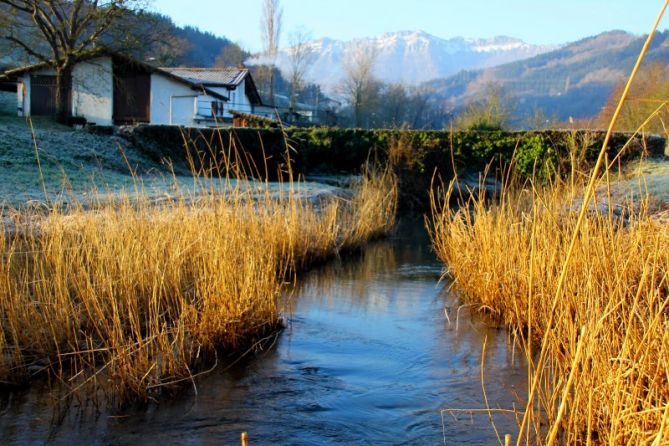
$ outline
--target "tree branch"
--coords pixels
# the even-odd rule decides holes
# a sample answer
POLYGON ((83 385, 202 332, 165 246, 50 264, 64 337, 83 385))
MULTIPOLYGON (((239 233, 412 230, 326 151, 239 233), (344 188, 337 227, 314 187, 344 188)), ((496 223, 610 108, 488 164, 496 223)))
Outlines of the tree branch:
POLYGON ((43 2, 49 4, 45 0, 39 1, 33 1, 34 9, 33 16, 33 20, 35 23, 42 31, 45 36, 49 35, 47 40, 54 50, 57 48, 66 48, 66 40, 61 32, 62 24, 60 23, 54 23, 54 19, 45 11, 40 7, 43 2), (61 41, 59 46, 57 41, 61 41))
POLYGON ((56 19, 56 23, 53 27, 56 34, 59 38, 63 47, 67 47, 69 42, 67 35, 67 22, 64 16, 58 9, 57 5, 54 4, 52 0, 43 0, 48 7, 51 12, 56 19))
POLYGON ((113 33, 115 23, 123 23, 124 14, 143 1, 140 0, 0 0, 0 10, 12 29, 21 27, 20 32, 6 31, 1 34, 8 34, 8 40, 14 43, 30 56, 49 63, 56 68, 64 66, 81 59, 83 53, 113 33))
POLYGON ((0 0, 0 4, 5 4, 17 10, 30 14, 32 11, 32 9, 28 7, 30 6, 26 6, 26 2, 17 3, 17 2, 10 0, 0 0))
POLYGON ((108 7, 99 19, 96 28, 89 37, 83 40, 77 48, 77 52, 82 51, 90 45, 96 42, 110 27, 118 17, 116 14, 118 14, 119 10, 115 3, 108 7))
POLYGON ((74 46, 79 37, 80 33, 79 22, 80 17, 79 17, 84 1, 85 0, 75 0, 75 1, 70 14, 69 31, 71 42, 70 41, 71 46, 74 46))

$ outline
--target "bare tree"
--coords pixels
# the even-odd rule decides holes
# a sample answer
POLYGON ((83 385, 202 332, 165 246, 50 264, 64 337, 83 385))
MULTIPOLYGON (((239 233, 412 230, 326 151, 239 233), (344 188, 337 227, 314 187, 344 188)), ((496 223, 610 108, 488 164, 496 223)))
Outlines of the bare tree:
POLYGON ((381 85, 374 75, 374 71, 376 60, 376 53, 374 49, 365 45, 359 45, 346 54, 344 58, 344 77, 342 85, 343 93, 347 98, 352 109, 353 117, 353 123, 355 127, 369 127, 371 121, 373 121, 371 114, 377 101, 381 85))
POLYGON ((489 83, 486 87, 485 94, 480 98, 470 101, 456 119, 453 124, 456 129, 469 130, 501 130, 507 128, 514 111, 513 103, 503 88, 503 87, 497 84, 489 83))
MULTIPOLYGON (((640 130, 660 134, 667 134, 669 130, 669 107, 667 103, 669 96, 669 66, 664 63, 657 61, 644 65, 631 88, 630 94, 624 105, 617 123, 617 130, 634 132, 643 124, 640 130)), ((596 123, 599 128, 606 129, 611 120, 614 111, 625 87, 624 81, 617 85, 597 118, 596 123)))
POLYGON ((401 127, 407 124, 406 119, 406 110, 408 100, 407 89, 401 84, 391 84, 384 87, 380 101, 382 105, 379 111, 382 118, 382 124, 387 127, 396 128, 401 127))
POLYGON ((291 88, 290 107, 295 109, 298 96, 305 86, 306 75, 314 60, 315 55, 313 49, 310 45, 313 35, 304 29, 299 29, 291 34, 290 40, 290 48, 288 49, 289 63, 289 80, 291 84, 291 88))
POLYGON ((424 128, 428 123, 428 116, 434 112, 433 108, 429 100, 430 94, 424 88, 418 87, 413 87, 407 91, 408 97, 405 114, 407 122, 410 127, 415 129, 420 128, 424 128))
POLYGON ((141 0, 0 0, 0 5, 9 25, 2 28, 2 37, 18 47, 33 59, 44 63, 56 72, 56 90, 55 97, 57 116, 61 120, 66 118, 69 114, 67 97, 72 70, 76 63, 91 53, 111 32, 116 25, 132 11, 140 9, 143 4, 141 0))
POLYGON ((263 53, 268 65, 268 79, 269 97, 273 104, 274 101, 274 69, 278 52, 281 32, 283 11, 279 0, 262 0, 262 14, 260 26, 263 45, 263 53))

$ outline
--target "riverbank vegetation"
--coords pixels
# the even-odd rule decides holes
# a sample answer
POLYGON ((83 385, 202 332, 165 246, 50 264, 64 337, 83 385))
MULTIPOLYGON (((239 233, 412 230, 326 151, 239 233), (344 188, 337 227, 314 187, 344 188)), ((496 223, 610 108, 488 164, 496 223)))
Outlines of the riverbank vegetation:
POLYGON ((647 215, 647 202, 625 204, 620 208, 592 206, 578 233, 571 258, 561 279, 566 256, 577 224, 583 184, 577 180, 545 186, 534 185, 503 193, 500 203, 491 205, 482 195, 473 199, 457 210, 441 209, 436 211, 432 232, 437 253, 447 265, 456 287, 469 302, 498 317, 514 331, 525 350, 530 368, 528 389, 539 375, 538 391, 528 407, 528 420, 523 433, 530 444, 545 444, 551 431, 559 428, 561 444, 650 444, 669 435, 669 382, 667 378, 669 367, 669 249, 669 227, 647 215), (542 345, 546 359, 544 369, 535 369, 542 345))
MULTIPOLYGON (((162 391, 193 382, 195 376, 215 364, 219 355, 249 348, 280 326, 278 299, 286 283, 302 268, 389 231, 394 221, 397 192, 395 179, 389 171, 368 171, 348 195, 315 199, 304 194, 299 182, 288 182, 277 190, 266 182, 217 180, 227 187, 210 188, 203 180, 198 192, 176 192, 159 201, 146 197, 138 181, 135 193, 118 196, 112 203, 106 200, 92 210, 71 204, 65 209, 10 210, 0 233, 0 383, 7 385, 27 384, 35 376, 46 374, 75 395, 104 400, 113 404, 152 399, 162 391)), ((235 168, 239 180, 244 174, 235 168)))

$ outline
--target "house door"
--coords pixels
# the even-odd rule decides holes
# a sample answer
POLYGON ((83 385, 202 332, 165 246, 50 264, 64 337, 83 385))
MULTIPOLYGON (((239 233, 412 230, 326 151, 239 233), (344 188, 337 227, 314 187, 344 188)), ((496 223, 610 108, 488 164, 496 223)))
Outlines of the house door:
POLYGON ((114 96, 113 103, 114 123, 118 125, 126 124, 145 123, 150 123, 150 101, 151 75, 148 73, 116 70, 114 77, 114 96))
MULTIPOLYGON (((56 115, 56 76, 44 75, 32 75, 30 82, 30 114, 33 116, 52 116, 56 115)), ((65 85, 68 90, 67 96, 68 100, 68 110, 71 110, 71 85, 65 85)))

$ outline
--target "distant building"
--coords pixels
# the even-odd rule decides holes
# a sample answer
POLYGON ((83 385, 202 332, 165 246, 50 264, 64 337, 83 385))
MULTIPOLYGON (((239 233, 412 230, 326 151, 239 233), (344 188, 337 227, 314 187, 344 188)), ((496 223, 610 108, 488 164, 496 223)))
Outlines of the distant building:
MULTIPOLYGON (((232 125, 233 111, 269 118, 276 114, 272 107, 264 106, 249 70, 242 68, 207 69, 203 68, 159 68, 119 54, 106 53, 95 55, 81 61, 74 66, 69 87, 68 104, 72 117, 101 126, 134 124, 175 125, 190 127, 212 127, 232 125)), ((17 112, 19 116, 47 116, 55 114, 55 72, 46 64, 42 63, 7 71, 0 75, 0 85, 15 85, 17 93, 17 112)))

